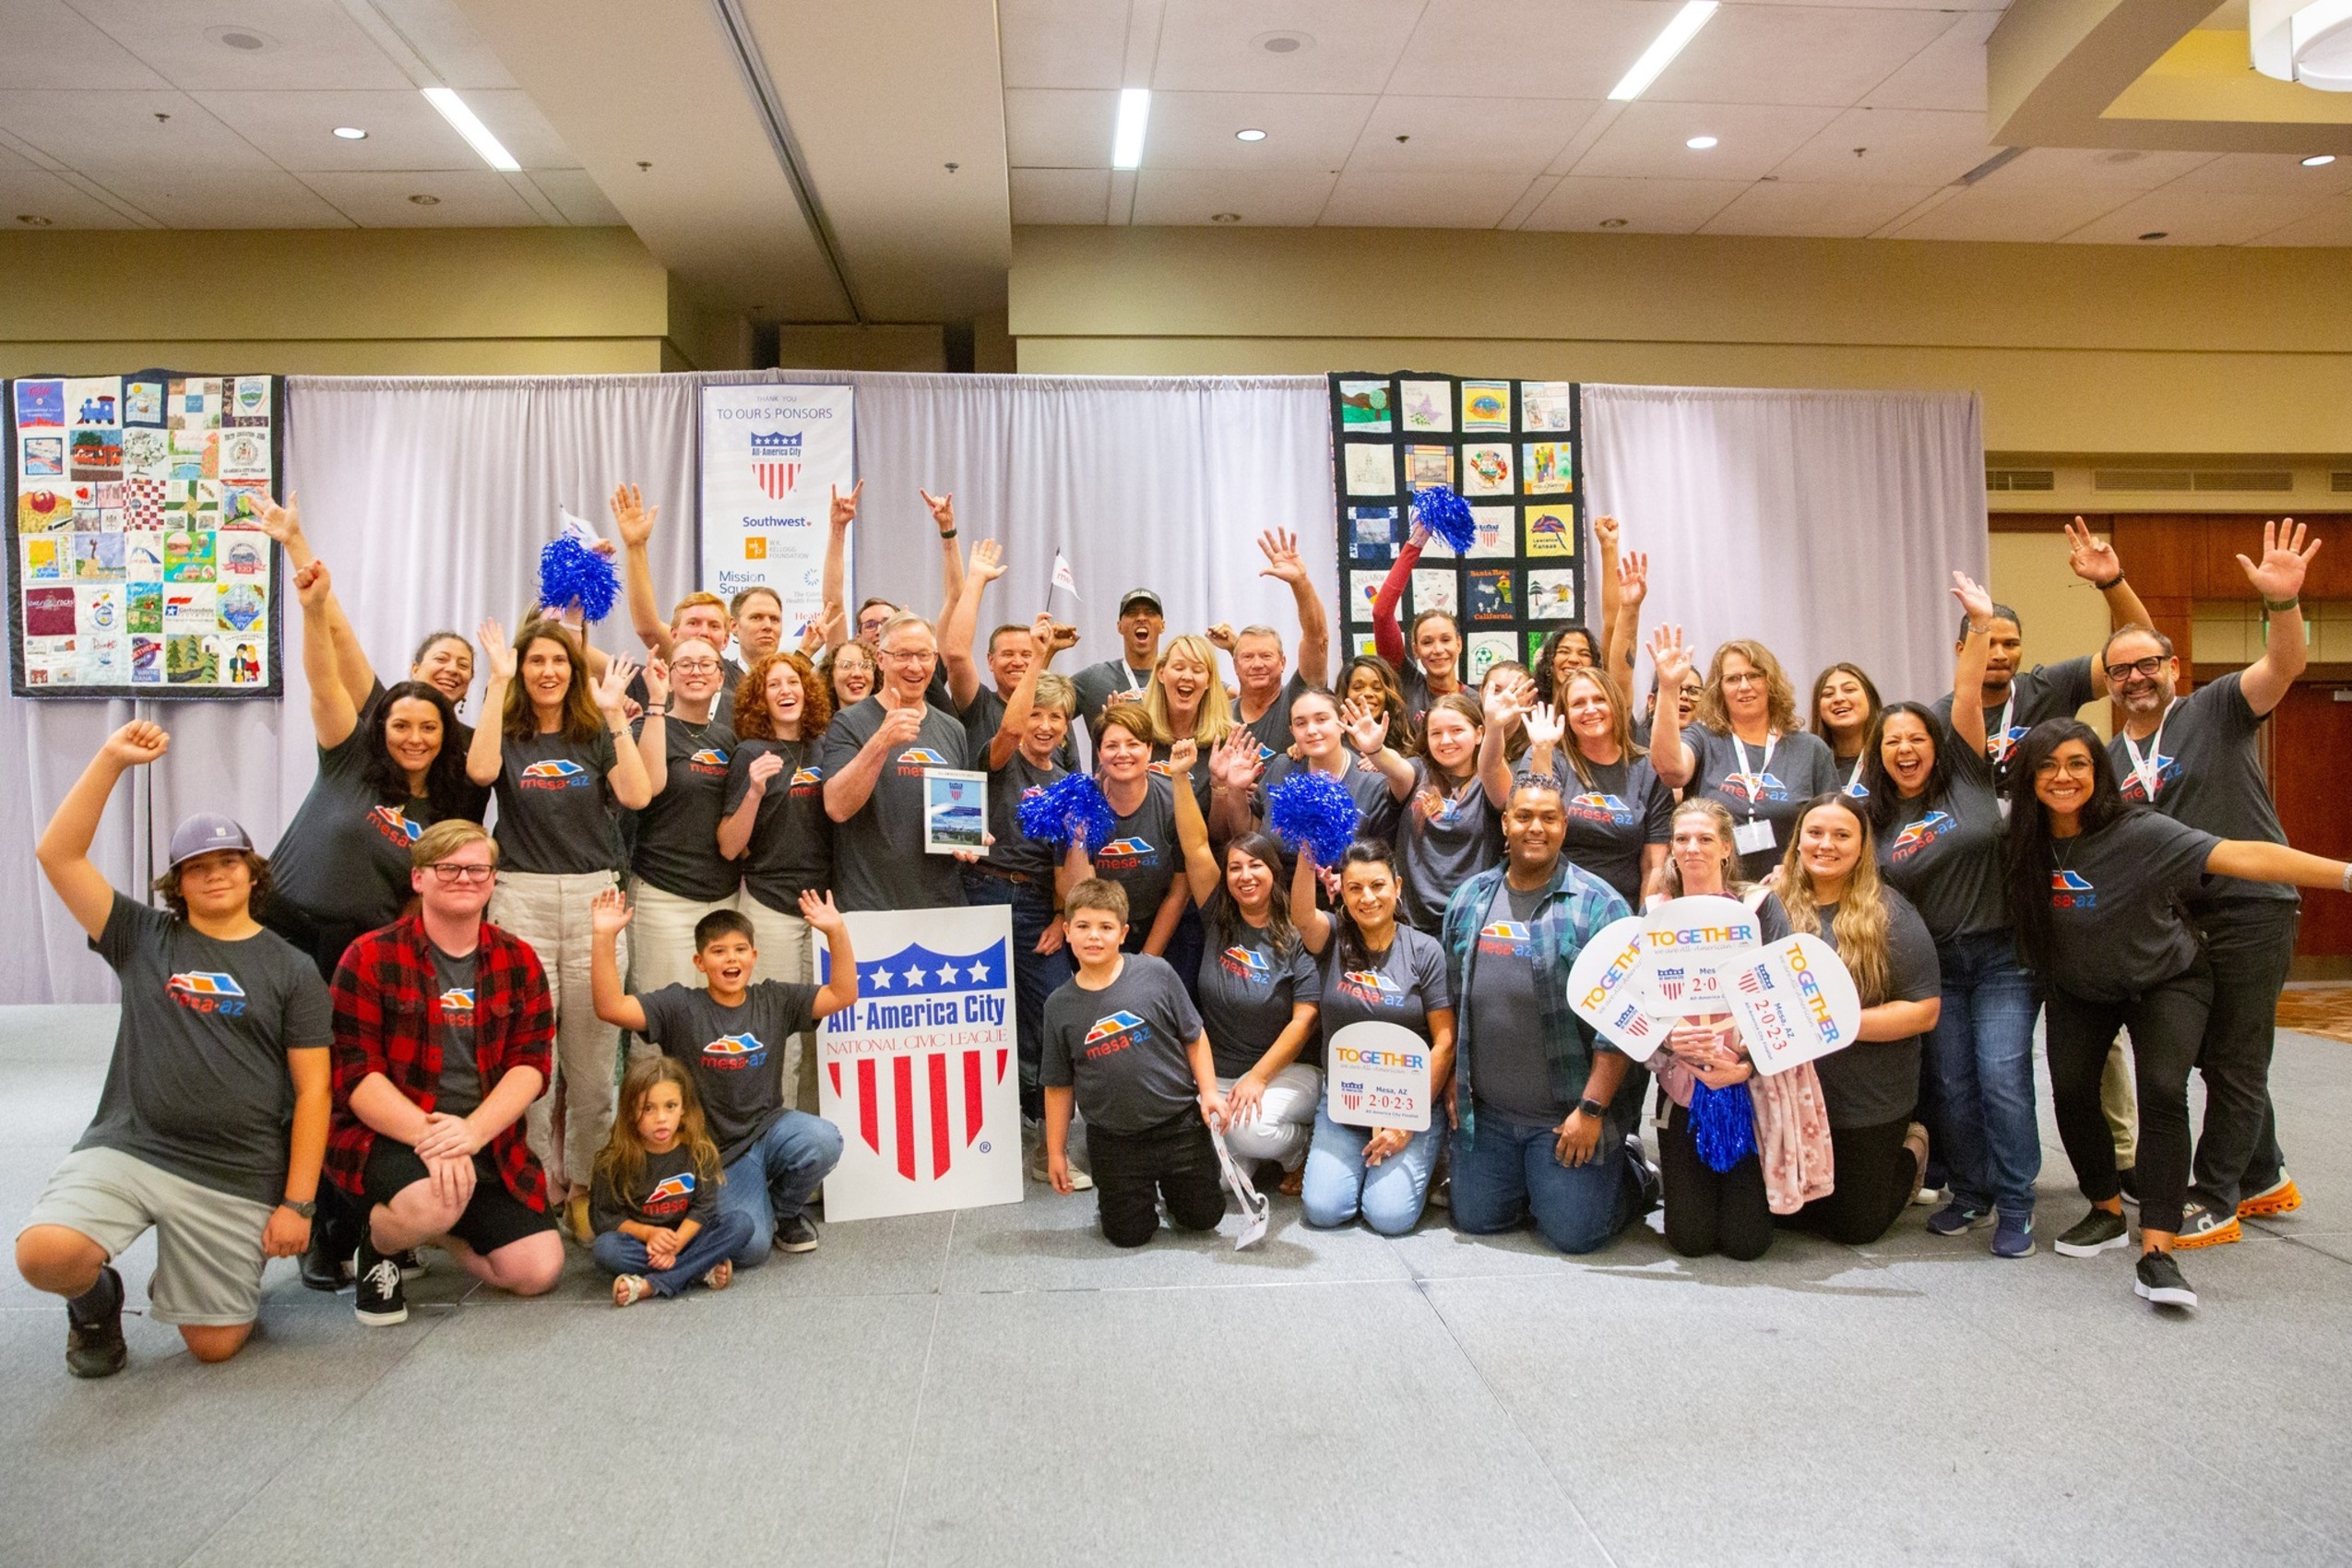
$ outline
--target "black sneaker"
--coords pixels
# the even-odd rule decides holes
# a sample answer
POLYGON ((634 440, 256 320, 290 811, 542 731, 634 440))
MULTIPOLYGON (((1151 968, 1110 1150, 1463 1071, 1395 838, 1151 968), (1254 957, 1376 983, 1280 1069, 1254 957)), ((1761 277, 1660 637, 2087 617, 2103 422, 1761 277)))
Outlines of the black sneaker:
POLYGON ((67 1301, 69 1328, 66 1362, 70 1374, 89 1380, 114 1374, 125 1365, 128 1353, 120 1320, 125 1294, 119 1273, 111 1265, 102 1265, 99 1279, 86 1293, 67 1301))
POLYGON ((334 1242, 324 1240, 315 1228, 313 1242, 304 1252, 300 1262, 300 1278, 306 1288, 325 1293, 335 1293, 350 1286, 354 1277, 350 1252, 339 1252, 334 1242))
POLYGON ((426 1266, 420 1249, 412 1248, 404 1250, 389 1255, 398 1267, 402 1280, 411 1280, 422 1277, 426 1272, 426 1266))
POLYGON ((1661 1207, 1663 1199, 1662 1179, 1658 1170, 1647 1158, 1638 1135, 1629 1134, 1624 1140, 1624 1146, 1637 1181, 1639 1195, 1636 1214, 1633 1218, 1637 1220, 1661 1207))
POLYGON ((790 1253, 804 1253, 815 1251, 819 1244, 819 1233, 814 1221, 804 1212, 796 1214, 777 1226, 773 1241, 774 1250, 790 1253))
POLYGON ((362 1237, 357 1256, 355 1289, 355 1315, 361 1324, 372 1326, 388 1326, 405 1322, 408 1314, 400 1268, 395 1257, 378 1253, 370 1240, 362 1237))
POLYGON ((2054 1244, 2059 1253, 2074 1257, 2092 1257, 2105 1251, 2121 1247, 2128 1243, 2128 1229, 2122 1215, 2095 1207, 2080 1221, 2062 1234, 2054 1244))
POLYGON ((2136 1172, 2134 1167, 2122 1167, 2117 1171, 2120 1197, 2126 1202, 2136 1206, 2140 1201, 2136 1184, 2136 1172))
POLYGON ((2143 1253, 2136 1269, 2135 1294, 2156 1305, 2194 1309, 2198 1306, 2198 1298, 2186 1281, 2169 1250, 2152 1250, 2143 1253))

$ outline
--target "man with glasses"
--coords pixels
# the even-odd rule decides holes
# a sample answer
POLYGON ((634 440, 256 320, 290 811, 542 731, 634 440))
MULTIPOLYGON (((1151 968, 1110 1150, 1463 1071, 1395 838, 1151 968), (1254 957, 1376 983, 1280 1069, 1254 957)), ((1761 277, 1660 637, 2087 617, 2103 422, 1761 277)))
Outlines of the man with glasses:
MULTIPOLYGON (((2180 666, 2169 639, 2145 624, 2128 625, 2111 635, 2099 660, 2124 719, 2109 749, 2122 798, 2222 838, 2286 843, 2259 754, 2259 731, 2308 664, 2308 646, 2299 597, 2309 564, 2322 543, 2291 519, 2265 526, 2262 560, 2236 559, 2263 602, 2267 629, 2263 656, 2246 669, 2207 683, 2184 698, 2176 695, 2180 666)), ((2266 1083, 2277 997, 2288 976, 2299 921, 2299 897, 2292 885, 2213 876, 2187 907, 2212 968, 2214 994, 2198 1057, 2208 1092, 2189 1201, 2175 1245, 2190 1249, 2239 1241, 2241 1218, 2283 1214, 2301 1206, 2301 1194, 2285 1170, 2266 1083)))
POLYGON ((430 1241, 452 1254, 476 1279, 520 1296, 551 1290, 563 1270, 563 1246, 548 1207, 545 1172, 528 1146, 523 1114, 547 1086, 552 1065, 554 1018, 544 973, 531 946, 483 919, 495 880, 496 845, 477 823, 449 819, 426 829, 413 846, 411 878, 420 911, 358 938, 346 952, 334 981, 333 1112, 327 1158, 327 1173, 368 1213, 358 1255, 355 1313, 362 1324, 400 1324, 407 1316, 401 1269, 391 1255, 430 1241))
POLYGON ((837 827, 835 845, 836 890, 843 910, 905 909, 963 906, 960 861, 970 857, 925 853, 925 774, 933 769, 965 770, 972 767, 968 732, 951 710, 926 700, 939 658, 932 628, 921 617, 902 612, 885 624, 878 640, 879 686, 874 694, 835 716, 819 746, 825 808, 837 827))

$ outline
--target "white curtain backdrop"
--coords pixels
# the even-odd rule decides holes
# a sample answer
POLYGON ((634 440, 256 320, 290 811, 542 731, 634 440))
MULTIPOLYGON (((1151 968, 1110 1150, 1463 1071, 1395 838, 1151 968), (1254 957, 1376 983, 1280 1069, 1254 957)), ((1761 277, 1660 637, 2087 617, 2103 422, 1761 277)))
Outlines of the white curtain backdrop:
MULTIPOLYGON (((1953 568, 1984 580, 1988 552, 1979 405, 1974 394, 1785 391, 1590 385, 1584 387, 1585 456, 1591 514, 1621 519, 1625 549, 1649 552, 1649 594, 1641 612, 1644 632, 1680 624, 1703 670, 1716 643, 1752 636, 1772 648, 1797 686, 1800 716, 1813 677, 1830 663, 1849 659, 1871 672, 1884 699, 1930 701, 1949 690, 1957 611, 1947 591, 1953 568)), ((1645 655, 1635 688, 1650 681, 1645 655)))

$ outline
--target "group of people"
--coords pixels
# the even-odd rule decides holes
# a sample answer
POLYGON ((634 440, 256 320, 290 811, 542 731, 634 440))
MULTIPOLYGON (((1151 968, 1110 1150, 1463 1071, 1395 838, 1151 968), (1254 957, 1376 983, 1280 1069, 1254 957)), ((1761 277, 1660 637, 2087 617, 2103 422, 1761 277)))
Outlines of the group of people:
MULTIPOLYGON (((1155 591, 1122 598, 1114 655, 1067 678, 1049 667, 1078 636, 1046 614, 977 636, 982 593, 1006 568, 992 540, 962 552, 951 497, 931 498, 947 590, 936 616, 839 592, 858 492, 833 499, 823 612, 791 647, 777 595, 689 593, 662 619, 647 558, 657 514, 627 485, 612 498, 621 570, 644 664, 588 647, 574 606, 537 605, 513 634, 482 621, 475 727, 475 646, 454 630, 427 636, 396 684, 379 681, 290 505, 262 512, 293 572, 319 776, 268 859, 225 816, 195 816, 173 834, 158 909, 109 886, 87 853, 113 784, 169 744, 148 722, 110 736, 40 841, 45 873, 123 983, 123 1017, 99 1112, 18 1237, 19 1271, 68 1301, 68 1367, 100 1376, 124 1364, 118 1254, 148 1227, 160 1234, 150 1307, 204 1360, 232 1355, 254 1324, 266 1258, 299 1254, 305 1285, 353 1291, 361 1322, 397 1323, 427 1242, 492 1287, 527 1296, 554 1286, 567 1232, 612 1275, 615 1304, 730 1284, 737 1269, 819 1244, 813 1206, 842 1138, 816 1111, 814 1028, 857 997, 846 911, 1004 904, 1014 933, 1016 1045, 1034 1180, 1093 1190, 1111 1244, 1217 1224, 1226 1208, 1216 1141, 1302 1203, 1307 1224, 1408 1231, 1434 1199, 1467 1234, 1533 1226, 1562 1252, 1594 1251, 1657 1206, 1677 1253, 1756 1258, 1784 1224, 1859 1245, 1929 1191, 1939 1236, 1991 1227, 1996 1256, 2036 1251, 2034 1021, 2046 1008, 2053 1105, 2089 1211, 2055 1241, 2070 1256, 2126 1244, 2123 1200, 2140 1204, 2139 1294, 2192 1306, 2174 1252, 2237 1240, 2240 1217, 2295 1208, 2266 1090, 2272 1009, 2294 942, 2298 885, 2346 887, 2352 869, 2286 847, 2254 753, 2258 729, 2306 661, 2298 593, 2316 540, 2275 526, 2244 567, 2270 616, 2263 658, 2189 695, 2111 548, 2075 522, 2072 569, 2106 595, 2116 628, 2097 655, 2025 668, 2019 616, 1959 573, 1954 691, 1937 703, 1889 702, 1854 664, 1824 671, 1801 715, 1788 676, 1760 642, 1720 642, 1703 672, 1676 626, 1647 638, 1655 685, 1630 697, 1648 563, 1600 518, 1605 620, 1468 681, 1459 626, 1437 610, 1396 624, 1397 590, 1375 603, 1377 648, 1333 673, 1326 612, 1290 535, 1257 540, 1296 605, 1296 655, 1273 625, 1217 625, 1170 639, 1155 591), (1762 1077, 1729 1016, 1683 1017, 1645 1063, 1576 1016, 1565 979, 1598 930, 1657 899, 1701 893, 1744 900, 1767 940, 1809 931, 1835 946, 1864 1002, 1858 1042, 1812 1064, 1762 1077), (1423 1130, 1344 1125, 1326 1108, 1322 1063, 1332 1037, 1363 1020, 1400 1026, 1426 1043, 1437 1111, 1423 1130), (1336 864, 1270 832, 1270 790, 1308 770, 1344 789, 1359 822, 1336 864), (950 858, 922 851, 926 767, 989 774, 987 847, 950 858), (1048 844, 1025 834, 1021 803, 1090 766, 1114 826, 1048 844), (1752 1146, 1727 1166, 1693 1128, 1693 1097, 1745 1082, 1753 1106, 1752 1146), (2126 714, 2111 747, 2072 715, 2102 694, 2126 714), (2190 1071, 2209 1088, 2202 1137, 2188 1125, 2190 1071), (1657 1161, 1641 1136, 1655 1082, 1657 1161)), ((1389 579, 1399 591, 1426 538, 1418 529, 1389 579)))

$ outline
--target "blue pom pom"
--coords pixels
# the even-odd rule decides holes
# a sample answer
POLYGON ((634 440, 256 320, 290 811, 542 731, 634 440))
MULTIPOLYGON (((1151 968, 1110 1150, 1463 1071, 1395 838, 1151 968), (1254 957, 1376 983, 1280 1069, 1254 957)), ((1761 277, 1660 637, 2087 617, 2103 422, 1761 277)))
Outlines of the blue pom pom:
POLYGON ((1337 778, 1315 769, 1303 767, 1289 774, 1268 790, 1268 825, 1282 843, 1294 849, 1304 844, 1323 867, 1337 866, 1354 836, 1360 817, 1357 802, 1337 778))
POLYGON ((1728 1172, 1755 1149, 1753 1134, 1753 1104, 1745 1082, 1717 1091, 1702 1082, 1693 1085, 1690 1111, 1691 1127, 1698 1154, 1709 1169, 1718 1173, 1728 1172))
POLYGON ((600 622, 610 613, 621 588, 611 560, 587 548, 577 538, 566 533, 544 546, 540 558, 540 604, 557 612, 577 600, 588 622, 600 622))
POLYGON ((1025 796, 1017 808, 1022 833, 1032 841, 1061 847, 1068 845, 1076 836, 1091 846, 1108 842, 1116 831, 1117 818, 1092 776, 1084 773, 1071 773, 1044 789, 1025 796))
POLYGON ((1445 541, 1458 554, 1466 554, 1476 538, 1476 528, 1468 505, 1450 488, 1443 485, 1427 487, 1417 492, 1413 506, 1415 520, 1445 541))

